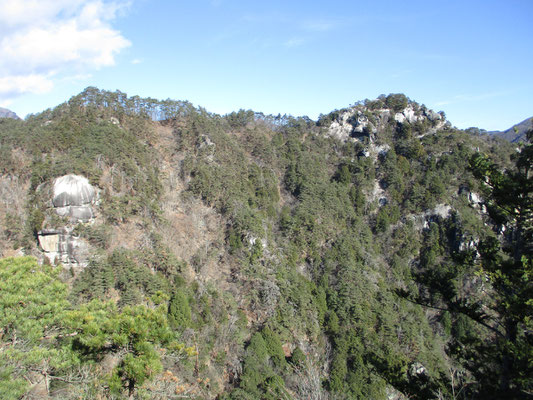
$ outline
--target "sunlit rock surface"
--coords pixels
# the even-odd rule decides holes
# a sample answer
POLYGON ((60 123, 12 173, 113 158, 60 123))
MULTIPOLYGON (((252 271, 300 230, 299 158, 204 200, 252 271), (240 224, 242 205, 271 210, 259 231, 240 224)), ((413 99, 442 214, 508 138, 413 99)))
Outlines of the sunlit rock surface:
POLYGON ((96 198, 96 190, 85 177, 70 174, 56 179, 53 188, 53 197, 52 202, 57 214, 63 217, 69 217, 74 221, 86 222, 94 217, 93 211, 91 206, 96 198))
POLYGON ((86 242, 73 235, 67 229, 55 229, 53 230, 43 230, 39 232, 39 243, 46 256, 51 262, 58 263, 62 263, 67 265, 72 264, 77 264, 84 267, 87 263, 88 251, 88 246, 86 242))
POLYGON ((52 203, 53 209, 58 216, 69 218, 64 226, 54 226, 53 229, 44 229, 40 231, 38 237, 40 245, 46 257, 52 262, 60 262, 67 265, 76 264, 82 266, 87 265, 88 251, 88 244, 82 239, 72 233, 75 224, 92 222, 95 217, 93 209, 93 205, 97 199, 97 194, 96 190, 89 182, 86 177, 70 174, 56 179, 53 185, 52 203))
POLYGON ((94 188, 85 177, 70 174, 56 179, 53 189, 53 200, 52 200, 54 207, 81 206, 91 203, 95 198, 96 192, 94 188))

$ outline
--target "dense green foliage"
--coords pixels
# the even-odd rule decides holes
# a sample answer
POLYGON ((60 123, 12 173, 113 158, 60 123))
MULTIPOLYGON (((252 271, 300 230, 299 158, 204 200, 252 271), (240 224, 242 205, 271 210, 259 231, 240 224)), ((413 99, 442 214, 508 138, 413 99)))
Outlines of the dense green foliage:
MULTIPOLYGON (((243 110, 220 117, 188 103, 145 99, 90 88, 63 105, 22 121, 0 120, 0 154, 4 176, 17 176, 29 183, 24 213, 11 210, 3 216, 3 240, 11 246, 38 253, 35 235, 42 229, 64 223, 50 209, 48 197, 52 179, 66 173, 85 174, 100 191, 96 223, 70 226, 90 247, 89 266, 67 278, 70 288, 59 282, 57 269, 25 259, 26 273, 15 274, 9 268, 20 268, 18 260, 5 261, 11 287, 35 267, 47 277, 36 276, 35 283, 42 287, 29 308, 19 307, 20 297, 3 306, 15 316, 28 311, 36 316, 23 331, 36 333, 24 340, 25 354, 17 353, 21 367, 4 360, 0 384, 14 399, 29 388, 12 383, 29 377, 25 366, 45 360, 49 376, 70 377, 54 387, 76 395, 70 384, 88 367, 94 379, 83 381, 88 394, 145 398, 302 399, 385 399, 399 393, 413 399, 446 398, 483 398, 504 380, 514 397, 531 392, 531 312, 530 147, 523 148, 512 170, 512 146, 454 129, 439 115, 397 93, 321 116, 318 122, 289 116, 270 116, 243 110), (201 232, 208 238, 194 251, 181 251, 172 241, 201 232), (216 216, 216 228, 206 227, 199 206, 216 216), (187 229, 186 213, 198 225, 187 229), (489 306, 492 313, 482 315, 480 306, 489 306), (410 118, 396 116, 408 107, 410 118), (38 339, 52 335, 43 348, 38 339), (116 234, 128 239, 116 244, 116 234), (510 333, 497 323, 514 327, 510 333), (496 340, 511 333, 515 339, 496 340), (183 229, 174 237, 172 229, 183 229)), ((2 343, 13 343, 13 327, 3 333, 2 343)))
POLYGON ((1 328, 0 377, 0 391, 5 399, 16 399, 21 397, 28 389, 33 376, 40 373, 44 378, 48 375, 60 375, 77 363, 76 357, 64 345, 52 346, 42 346, 43 342, 54 340, 67 332, 62 322, 68 305, 66 298, 66 287, 58 278, 59 269, 48 266, 38 266, 34 259, 30 258, 0 260, 0 324, 1 328))
POLYGON ((532 377, 533 343, 531 319, 533 312, 532 251, 533 181, 531 175, 533 164, 533 146, 528 144, 515 157, 515 166, 503 172, 485 155, 477 153, 471 157, 470 166, 474 174, 482 183, 487 207, 488 217, 495 226, 504 226, 508 229, 503 238, 498 238, 492 231, 482 236, 476 246, 463 254, 458 254, 449 265, 435 263, 438 254, 444 252, 438 247, 446 244, 446 239, 440 237, 435 225, 430 232, 432 245, 428 245, 423 261, 433 271, 424 271, 418 276, 428 291, 415 297, 415 301, 434 307, 445 309, 455 318, 452 353, 461 359, 478 381, 467 388, 471 397, 477 392, 485 398, 517 398, 530 396, 533 387, 532 377), (468 277, 476 286, 487 286, 490 296, 486 295, 485 290, 464 292, 458 283, 468 277))
POLYGON ((0 390, 4 399, 17 399, 29 392, 34 396, 46 396, 64 391, 68 385, 74 398, 77 392, 85 398, 94 398, 103 391, 120 398, 127 388, 130 395, 147 380, 151 379, 162 370, 162 358, 173 353, 195 353, 178 342, 167 321, 165 303, 151 307, 140 305, 118 309, 115 303, 96 300, 74 308, 67 300, 67 286, 58 279, 60 268, 37 264, 35 259, 27 257, 0 259, 0 289, 2 293, 0 300, 1 349, 0 358, 0 390), (116 360, 116 366, 110 369, 108 376, 96 367, 97 362, 103 360, 108 354, 116 360))

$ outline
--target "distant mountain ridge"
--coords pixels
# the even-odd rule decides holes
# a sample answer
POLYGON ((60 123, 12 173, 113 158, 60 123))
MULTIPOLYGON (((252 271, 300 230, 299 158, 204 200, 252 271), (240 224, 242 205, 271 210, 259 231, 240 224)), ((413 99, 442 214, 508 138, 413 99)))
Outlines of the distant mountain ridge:
POLYGON ((20 119, 17 115, 17 114, 8 109, 0 107, 0 118, 5 118, 20 119))
POLYGON ((513 143, 522 142, 527 141, 526 135, 527 131, 533 128, 533 117, 530 117, 519 123, 504 131, 494 131, 488 132, 489 134, 500 137, 513 143))

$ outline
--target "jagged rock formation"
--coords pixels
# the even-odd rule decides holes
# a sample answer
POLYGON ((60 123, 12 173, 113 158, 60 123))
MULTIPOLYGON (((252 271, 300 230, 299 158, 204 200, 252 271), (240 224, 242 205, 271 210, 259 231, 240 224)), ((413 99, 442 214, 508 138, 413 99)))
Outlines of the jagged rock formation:
POLYGON ((425 107, 413 102, 407 104, 407 106, 397 112, 388 108, 376 108, 369 104, 358 104, 353 107, 339 111, 329 126, 327 131, 327 135, 334 137, 345 142, 349 140, 360 141, 367 136, 370 144, 374 143, 377 133, 382 131, 393 122, 402 125, 424 124, 423 135, 432 134, 440 129, 451 126, 442 115, 425 107))

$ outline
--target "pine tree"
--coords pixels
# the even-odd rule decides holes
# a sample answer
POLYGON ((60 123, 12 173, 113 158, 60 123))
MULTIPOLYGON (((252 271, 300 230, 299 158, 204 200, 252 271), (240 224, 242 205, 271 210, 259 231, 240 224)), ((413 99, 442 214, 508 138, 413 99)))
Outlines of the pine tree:
MULTIPOLYGON (((501 241, 494 237, 490 237, 480 243, 477 249, 481 257, 480 270, 492 289, 489 296, 484 302, 471 305, 465 304, 462 310, 475 321, 482 323, 492 331, 496 338, 489 349, 494 358, 499 378, 497 388, 493 388, 500 398, 533 397, 533 315, 533 149, 533 144, 524 147, 516 157, 514 169, 503 173, 484 156, 477 154, 471 159, 471 165, 475 175, 484 182, 487 190, 487 202, 488 210, 493 222, 499 222, 507 227, 506 237, 501 241)), ((494 376, 483 376, 489 382, 494 382, 494 376)), ((533 139, 533 130, 528 133, 528 140, 533 139)))
MULTIPOLYGON (((514 169, 502 172, 488 157, 478 153, 471 158, 470 165, 472 171, 482 184, 490 225, 496 229, 505 225, 505 235, 488 235, 480 240, 476 248, 479 257, 466 257, 463 262, 471 265, 439 265, 439 261, 434 258, 422 257, 427 269, 420 277, 423 290, 416 296, 400 290, 401 295, 423 305, 449 312, 455 317, 457 346, 451 350, 478 381, 477 388, 469 390, 472 398, 489 398, 506 399, 533 398, 533 184, 533 144, 524 146, 516 157, 514 169), (482 283, 476 292, 458 290, 458 282, 465 278, 464 271, 470 271, 470 280, 476 280, 482 283)), ((533 140, 533 130, 527 136, 533 140)))
POLYGON ((170 326, 174 329, 178 329, 182 330, 190 326, 191 322, 191 310, 186 292, 182 288, 178 288, 172 297, 169 303, 168 313, 168 317, 170 326))

